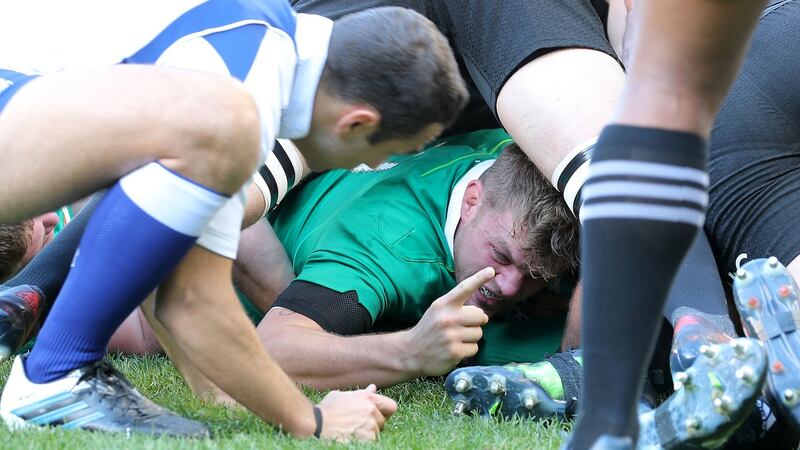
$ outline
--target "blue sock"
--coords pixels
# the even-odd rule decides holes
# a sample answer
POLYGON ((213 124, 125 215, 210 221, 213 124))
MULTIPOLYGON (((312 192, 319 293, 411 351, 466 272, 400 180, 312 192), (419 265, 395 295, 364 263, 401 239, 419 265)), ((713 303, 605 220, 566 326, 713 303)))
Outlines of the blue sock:
POLYGON ((110 338, 120 324, 172 271, 189 250, 215 213, 219 210, 228 198, 179 176, 156 163, 151 163, 124 177, 112 187, 99 205, 88 223, 73 261, 72 268, 25 364, 28 377, 32 382, 43 383, 60 378, 75 369, 103 358, 110 338))

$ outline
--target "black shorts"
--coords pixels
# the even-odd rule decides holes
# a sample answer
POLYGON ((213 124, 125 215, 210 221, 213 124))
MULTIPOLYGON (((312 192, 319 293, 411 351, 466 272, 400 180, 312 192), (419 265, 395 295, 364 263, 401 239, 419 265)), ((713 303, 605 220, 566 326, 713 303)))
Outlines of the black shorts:
POLYGON ((607 13, 606 0, 358 0, 293 0, 292 4, 298 12, 318 14, 335 19, 345 14, 377 6, 400 6, 416 10, 430 19, 449 39, 470 89, 471 101, 464 114, 449 133, 455 133, 496 126, 494 119, 497 96, 503 85, 514 72, 528 61, 554 50, 566 48, 585 48, 598 50, 617 58, 606 37, 604 23, 607 13))
POLYGON ((711 135, 709 169, 711 179, 709 205, 706 227, 721 273, 733 272, 735 260, 739 253, 747 253, 750 259, 775 255, 786 265, 800 254, 800 232, 796 229, 800 223, 800 0, 773 1, 763 14, 741 72, 721 110, 711 135))

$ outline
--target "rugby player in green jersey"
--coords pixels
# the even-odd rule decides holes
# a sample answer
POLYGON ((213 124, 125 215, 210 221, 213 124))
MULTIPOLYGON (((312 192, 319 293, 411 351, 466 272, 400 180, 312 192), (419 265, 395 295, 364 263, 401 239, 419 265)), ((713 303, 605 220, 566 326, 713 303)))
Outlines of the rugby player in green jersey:
MULTIPOLYGON (((386 386, 422 376, 446 374, 463 360, 476 355, 488 319, 503 315, 516 304, 547 288, 549 280, 577 265, 578 223, 556 190, 502 130, 484 130, 441 140, 431 145, 432 151, 410 156, 396 156, 374 169, 327 172, 292 192, 268 218, 297 275, 277 299, 253 299, 259 305, 273 303, 258 328, 263 344, 294 380, 320 389, 371 384, 386 386), (467 289, 458 283, 487 267, 494 268, 495 278, 467 289)), ((539 356, 557 349, 564 317, 533 319, 523 334, 501 326, 494 339, 506 341, 540 328, 527 342, 539 347, 539 356)), ((196 392, 213 392, 217 390, 194 368, 179 359, 176 363, 196 392)), ((268 237, 253 229, 244 232, 243 245, 264 249, 257 241, 268 237)), ((523 353, 532 354, 529 346, 523 353)))

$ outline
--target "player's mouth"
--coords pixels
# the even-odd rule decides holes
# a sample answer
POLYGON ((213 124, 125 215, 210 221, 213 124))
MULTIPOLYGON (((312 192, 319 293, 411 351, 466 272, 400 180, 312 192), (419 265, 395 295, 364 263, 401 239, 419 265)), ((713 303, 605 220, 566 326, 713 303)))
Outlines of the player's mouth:
POLYGON ((502 301, 503 297, 499 294, 488 288, 482 285, 477 292, 476 299, 480 304, 488 306, 496 306, 502 301))

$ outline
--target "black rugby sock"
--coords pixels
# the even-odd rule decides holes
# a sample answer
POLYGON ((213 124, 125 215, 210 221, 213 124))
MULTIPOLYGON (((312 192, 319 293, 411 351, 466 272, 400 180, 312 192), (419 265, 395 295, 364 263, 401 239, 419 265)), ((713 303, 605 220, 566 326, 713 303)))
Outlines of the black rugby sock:
POLYGON ((670 291, 664 310, 664 317, 675 327, 680 318, 691 315, 704 318, 720 331, 732 337, 736 335, 734 326, 728 314, 728 309, 724 289, 711 248, 705 233, 701 232, 694 241, 682 263, 670 291))
POLYGON ((705 141, 696 135, 668 130, 614 125, 604 129, 596 146, 583 194, 584 201, 580 216, 583 223, 582 250, 583 311, 582 318, 584 367, 582 413, 573 435, 572 446, 577 449, 589 448, 601 434, 635 437, 638 433, 637 407, 644 371, 652 353, 670 286, 683 258, 703 223, 708 178, 705 172, 705 141))
POLYGON ((67 225, 52 242, 45 246, 22 271, 5 283, 4 287, 14 287, 25 284, 33 285, 42 290, 46 298, 45 311, 50 309, 51 303, 58 295, 70 269, 71 262, 87 223, 103 194, 96 194, 67 225))

